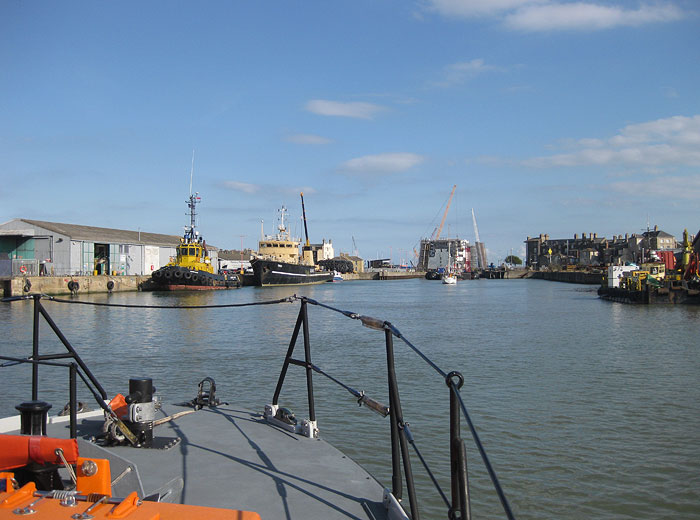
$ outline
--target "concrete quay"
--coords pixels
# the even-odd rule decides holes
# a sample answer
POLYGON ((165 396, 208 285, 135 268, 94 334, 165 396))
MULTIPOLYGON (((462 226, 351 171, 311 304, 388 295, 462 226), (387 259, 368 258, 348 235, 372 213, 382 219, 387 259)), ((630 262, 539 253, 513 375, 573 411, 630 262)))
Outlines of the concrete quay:
POLYGON ((60 295, 137 291, 143 282, 151 278, 148 276, 139 275, 129 276, 104 276, 32 276, 16 277, 0 282, 0 286, 3 290, 3 297, 18 296, 30 293, 40 293, 50 295, 60 295))
POLYGON ((596 285, 601 285, 603 280, 603 273, 576 271, 534 271, 532 274, 532 278, 559 282, 583 284, 596 285))

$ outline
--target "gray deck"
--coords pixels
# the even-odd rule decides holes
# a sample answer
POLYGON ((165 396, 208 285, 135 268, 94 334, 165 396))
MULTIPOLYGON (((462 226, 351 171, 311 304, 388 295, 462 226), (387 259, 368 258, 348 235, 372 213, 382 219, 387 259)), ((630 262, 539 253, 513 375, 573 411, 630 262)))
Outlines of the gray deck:
MULTIPOLYGON (((143 489, 145 495, 170 492, 162 501, 255 511, 264 519, 327 519, 331 518, 386 519, 388 514, 382 504, 383 487, 361 467, 325 441, 293 434, 268 424, 260 414, 225 405, 214 409, 206 408, 156 427, 153 434, 156 439, 180 437, 181 443, 169 450, 122 447, 107 448, 111 462, 113 481, 129 463, 136 467, 143 489)), ((80 424, 79 437, 86 438, 99 432, 103 422, 98 419, 86 419, 80 424)), ((139 484, 133 471, 114 488, 114 493, 121 495, 139 484)), ((67 437, 67 425, 49 425, 49 436, 67 437)), ((99 449, 80 440, 81 456, 98 456, 99 449)), ((170 415, 188 408, 164 405, 159 415, 170 415)))

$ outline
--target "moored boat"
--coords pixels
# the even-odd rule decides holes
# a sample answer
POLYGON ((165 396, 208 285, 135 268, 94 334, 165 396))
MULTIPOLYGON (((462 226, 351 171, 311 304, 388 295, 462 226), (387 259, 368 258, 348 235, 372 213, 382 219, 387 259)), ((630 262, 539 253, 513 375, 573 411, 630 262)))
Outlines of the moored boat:
MULTIPOLYGON (((259 245, 258 256, 250 261, 253 272, 254 284, 260 286, 295 285, 303 285, 316 284, 331 281, 333 277, 333 273, 318 268, 313 262, 313 258, 309 255, 303 258, 299 255, 300 240, 292 238, 286 224, 287 210, 283 205, 279 212, 279 223, 277 227, 277 233, 273 235, 262 235, 259 245)), ((305 249, 309 247, 308 232, 307 230, 305 249)), ((306 230, 305 210, 304 213, 304 224, 306 230)), ((302 209, 303 207, 303 192, 302 195, 302 209)))
POLYGON ((621 303, 646 304, 687 304, 696 305, 700 304, 700 273, 699 266, 700 254, 692 249, 687 229, 684 233, 683 251, 680 256, 680 261, 674 269, 667 270, 664 262, 654 261, 643 263, 639 265, 613 266, 608 267, 601 286, 598 290, 598 294, 601 299, 621 303))
POLYGON ((149 289, 156 290, 208 290, 238 288, 241 284, 237 275, 218 274, 215 270, 207 249, 206 242, 196 229, 195 224, 195 206, 201 199, 196 194, 191 194, 187 202, 190 212, 190 224, 185 231, 176 250, 176 257, 165 266, 153 272, 149 289))
POLYGON ((457 276, 449 272, 444 274, 442 278, 442 282, 443 284, 452 285, 456 285, 457 283, 457 276))

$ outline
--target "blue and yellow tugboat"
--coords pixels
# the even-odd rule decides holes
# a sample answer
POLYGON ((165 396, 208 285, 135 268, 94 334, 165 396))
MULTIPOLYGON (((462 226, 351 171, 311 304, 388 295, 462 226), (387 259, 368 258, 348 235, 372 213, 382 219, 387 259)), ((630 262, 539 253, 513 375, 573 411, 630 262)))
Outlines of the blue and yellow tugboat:
POLYGON ((237 276, 218 274, 208 253, 206 242, 196 229, 195 222, 196 213, 195 207, 202 199, 196 194, 191 194, 187 202, 190 212, 190 224, 186 229, 177 249, 175 259, 152 274, 152 285, 154 290, 207 290, 237 288, 241 285, 237 276))

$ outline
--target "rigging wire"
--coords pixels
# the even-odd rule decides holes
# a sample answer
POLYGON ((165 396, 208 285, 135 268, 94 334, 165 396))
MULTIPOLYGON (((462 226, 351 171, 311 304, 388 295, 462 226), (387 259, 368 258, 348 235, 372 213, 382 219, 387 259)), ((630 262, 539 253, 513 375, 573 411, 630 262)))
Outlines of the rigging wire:
MULTIPOLYGON (((311 304, 319 306, 341 314, 351 319, 360 320, 364 325, 374 329, 382 329, 389 330, 392 335, 400 339, 442 377, 447 379, 447 373, 442 370, 419 349, 414 345, 394 326, 389 322, 333 307, 303 296, 294 295, 284 298, 259 302, 228 304, 200 305, 145 305, 119 304, 63 299, 41 294, 40 297, 59 303, 77 304, 108 307, 135 308, 183 309, 206 308, 229 308, 290 303, 301 300, 311 304)), ((482 458, 508 519, 514 518, 507 499, 483 446, 460 393, 454 382, 449 381, 449 385, 454 387, 461 409, 466 420, 476 446, 482 458)), ((411 434, 410 442, 441 496, 445 502, 449 505, 447 498, 434 477, 422 455, 415 444, 411 434)), ((330 379, 357 397, 361 393, 337 380, 316 366, 311 364, 312 369, 330 379)), ((4 359, 9 362, 0 366, 9 366, 18 362, 31 362, 31 360, 11 358, 2 355, 0 359, 4 359)), ((37 295, 28 295, 4 298, 0 301, 7 302, 33 298, 37 295)), ((79 369, 77 373, 99 402, 99 397, 79 369)))

